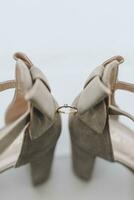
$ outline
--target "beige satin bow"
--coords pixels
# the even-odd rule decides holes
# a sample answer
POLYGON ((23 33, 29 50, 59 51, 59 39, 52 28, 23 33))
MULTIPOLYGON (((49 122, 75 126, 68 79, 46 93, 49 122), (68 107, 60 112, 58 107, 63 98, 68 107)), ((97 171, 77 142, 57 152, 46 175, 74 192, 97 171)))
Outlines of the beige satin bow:
POLYGON ((22 53, 18 53, 14 55, 14 56, 16 60, 21 59, 27 66, 30 72, 32 79, 33 83, 32 87, 25 95, 25 99, 31 103, 30 122, 30 133, 31 139, 35 139, 39 137, 53 125, 57 108, 57 105, 51 93, 51 90, 47 80, 43 73, 36 67, 35 67, 26 55, 22 53))
POLYGON ((82 119, 84 123, 98 133, 102 133, 105 127, 106 122, 107 118, 107 105, 105 100, 109 97, 111 96, 110 100, 112 97, 112 92, 114 91, 115 83, 117 79, 118 68, 119 64, 123 62, 124 59, 120 56, 116 56, 118 57, 113 57, 105 62, 100 66, 96 68, 93 72, 88 78, 85 84, 83 91, 81 92, 77 106, 80 118, 81 119, 82 119))

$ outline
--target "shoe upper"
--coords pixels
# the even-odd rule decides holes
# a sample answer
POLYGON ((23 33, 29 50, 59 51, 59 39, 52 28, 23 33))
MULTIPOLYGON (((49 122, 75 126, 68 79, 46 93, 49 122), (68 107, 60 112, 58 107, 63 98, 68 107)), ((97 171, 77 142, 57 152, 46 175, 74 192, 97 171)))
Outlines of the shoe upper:
POLYGON ((37 67, 35 67, 25 54, 21 53, 17 53, 13 56, 16 60, 16 79, 12 84, 11 80, 7 89, 12 87, 11 86, 15 87, 15 94, 13 99, 6 112, 5 119, 6 127, 2 129, 3 133, 3 137, 1 138, 0 153, 4 152, 7 147, 11 145, 13 141, 17 138, 21 131, 25 131, 21 150, 16 166, 19 166, 28 162, 35 157, 37 152, 41 152, 45 149, 54 147, 59 136, 61 131, 61 121, 59 113, 57 111, 58 105, 51 93, 51 90, 46 77, 37 67))
POLYGON ((73 102, 73 106, 77 108, 78 112, 74 114, 70 114, 70 118, 69 123, 72 142, 77 145, 84 150, 96 157, 97 156, 110 160, 114 160, 113 152, 110 134, 109 123, 109 115, 116 115, 116 118, 119 115, 124 115, 128 117, 133 120, 134 120, 133 116, 119 109, 120 108, 116 105, 115 98, 115 91, 118 89, 126 89, 134 93, 134 85, 132 84, 125 83, 118 81, 118 71, 119 65, 125 60, 120 56, 115 56, 105 62, 95 69, 88 78, 81 93, 77 97, 73 102))

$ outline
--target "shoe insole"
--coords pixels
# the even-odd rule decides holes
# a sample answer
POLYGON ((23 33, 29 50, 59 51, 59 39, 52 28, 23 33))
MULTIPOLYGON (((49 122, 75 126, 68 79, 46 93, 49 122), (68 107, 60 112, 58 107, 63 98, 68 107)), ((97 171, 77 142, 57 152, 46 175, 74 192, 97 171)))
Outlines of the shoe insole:
POLYGON ((1 155, 0 153, 0 173, 10 168, 15 167, 15 166, 20 154, 23 142, 23 141, 25 130, 28 127, 26 126, 16 139, 1 155))
POLYGON ((112 116, 110 119, 110 133, 112 142, 114 157, 115 160, 121 163, 134 170, 134 132, 122 123, 116 119, 115 120, 112 116))

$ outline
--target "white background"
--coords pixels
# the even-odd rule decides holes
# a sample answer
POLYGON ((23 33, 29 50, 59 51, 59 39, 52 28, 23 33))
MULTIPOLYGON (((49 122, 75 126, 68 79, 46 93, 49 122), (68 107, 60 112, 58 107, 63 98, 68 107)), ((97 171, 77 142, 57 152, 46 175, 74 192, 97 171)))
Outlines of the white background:
MULTIPOLYGON (((80 92, 85 81, 90 72, 97 66, 109 57, 120 54, 125 57, 126 62, 120 67, 120 79, 131 82, 134 82, 134 2, 131 0, 113 0, 109 1, 103 0, 99 1, 83 0, 43 0, 4 0, 0 0, 0 71, 0 80, 3 81, 14 77, 15 62, 12 58, 13 53, 17 51, 25 52, 32 60, 34 64, 41 68, 46 75, 51 86, 53 94, 61 106, 65 103, 71 104, 76 95, 80 92)), ((26 169, 24 167, 13 172, 13 170, 2 175, 0 181, 0 192, 5 200, 12 199, 15 194, 17 198, 22 198, 25 191, 25 199, 66 199, 70 198, 75 199, 119 199, 130 200, 134 199, 134 178, 132 173, 122 166, 118 164, 113 164, 98 160, 96 166, 92 182, 85 184, 75 178, 70 169, 70 144, 67 120, 67 116, 63 116, 63 131, 56 150, 56 159, 52 177, 47 184, 38 189, 34 190, 29 182, 27 182, 26 169), (11 193, 6 193, 8 189, 11 193), (15 189, 17 186, 17 194, 15 189), (64 192, 67 188, 67 193, 64 192)), ((134 114, 133 101, 134 103, 134 97, 121 94, 118 100, 123 108, 134 114)), ((1 103, 0 112, 1 126, 3 123, 3 114, 12 96, 12 92, 1 93, 1 103)), ((130 121, 128 125, 133 126, 130 121)))

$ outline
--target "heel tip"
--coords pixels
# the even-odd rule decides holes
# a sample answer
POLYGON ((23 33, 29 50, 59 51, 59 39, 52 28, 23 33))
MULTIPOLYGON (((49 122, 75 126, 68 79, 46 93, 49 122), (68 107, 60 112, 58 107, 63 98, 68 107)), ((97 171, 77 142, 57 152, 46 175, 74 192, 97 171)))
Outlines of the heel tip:
POLYGON ((39 186, 46 183, 48 180, 50 176, 50 174, 47 174, 46 177, 43 177, 39 179, 38 177, 36 180, 34 176, 34 180, 32 177, 32 182, 33 186, 36 186, 34 187, 39 186))

